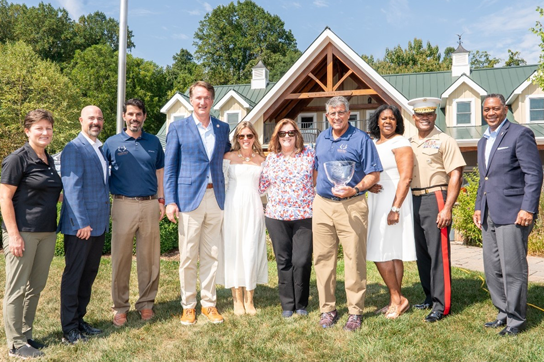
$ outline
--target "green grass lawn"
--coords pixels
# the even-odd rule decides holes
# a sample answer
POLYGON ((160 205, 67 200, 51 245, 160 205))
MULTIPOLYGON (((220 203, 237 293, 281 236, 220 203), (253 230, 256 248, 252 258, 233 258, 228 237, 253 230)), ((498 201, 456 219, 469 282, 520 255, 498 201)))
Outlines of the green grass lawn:
MULTIPOLYGON (((308 317, 282 318, 277 289, 276 267, 274 261, 269 263, 269 285, 257 287, 255 298, 258 315, 237 317, 233 314, 230 290, 218 289, 218 307, 225 318, 223 325, 211 325, 200 315, 198 306, 198 323, 194 326, 182 326, 179 321, 181 313, 178 272, 178 262, 162 260, 160 288, 155 307, 156 317, 151 323, 143 323, 135 311, 129 313, 127 326, 119 329, 113 328, 110 289, 111 269, 109 257, 103 258, 86 319, 92 324, 104 330, 104 334, 80 345, 68 346, 62 344, 59 314, 60 283, 64 262, 63 258, 54 257, 48 283, 41 298, 34 329, 34 338, 47 343, 45 360, 56 361, 385 361, 544 361, 543 312, 534 308, 528 308, 528 330, 513 338, 498 337, 497 330, 483 329, 483 323, 494 319, 496 312, 486 291, 481 288, 481 274, 453 268, 453 306, 451 315, 438 323, 430 324, 423 322, 426 312, 412 309, 397 320, 387 320, 373 312, 388 303, 387 291, 374 265, 370 263, 368 267, 368 287, 362 328, 359 332, 349 333, 341 329, 347 318, 343 280, 343 262, 338 263, 337 303, 341 319, 335 327, 325 330, 319 327, 318 298, 313 275, 308 317)), ((421 302, 423 298, 415 263, 406 263, 404 293, 411 303, 421 302)), ((529 303, 544 308, 544 284, 529 284, 529 303)), ((131 282, 131 304, 135 303, 137 290, 134 264, 131 282)), ((0 332, 1 345, 0 360, 8 360, 3 328, 0 332)), ((0 285, 4 284, 4 257, 0 256, 0 285)))

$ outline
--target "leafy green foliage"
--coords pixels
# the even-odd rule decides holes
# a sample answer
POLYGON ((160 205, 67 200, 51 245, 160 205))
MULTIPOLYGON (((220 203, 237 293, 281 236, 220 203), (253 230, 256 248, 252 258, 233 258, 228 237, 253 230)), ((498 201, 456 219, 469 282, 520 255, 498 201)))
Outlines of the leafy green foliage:
POLYGON ((203 68, 195 62, 192 54, 187 50, 182 48, 178 53, 173 56, 174 63, 170 66, 167 66, 165 71, 170 90, 168 96, 171 97, 177 92, 183 93, 189 88, 191 84, 203 77, 203 68))
POLYGON ((392 49, 386 48, 384 59, 376 59, 372 56, 362 55, 361 57, 380 74, 391 74, 412 73, 436 71, 447 70, 451 70, 451 55, 454 50, 451 46, 445 49, 443 58, 438 46, 432 46, 430 42, 423 46, 423 41, 415 37, 412 43, 410 40, 406 49, 398 45, 392 49))
POLYGON ((505 63, 505 66, 520 66, 525 65, 528 63, 520 56, 520 52, 516 51, 515 52, 509 49, 508 50, 508 56, 509 56, 505 63))
POLYGON ((487 51, 481 51, 477 50, 470 53, 470 64, 472 69, 485 68, 492 68, 499 63, 500 63, 501 59, 497 58, 491 57, 487 51))
POLYGON ((472 216, 474 215, 475 205, 479 182, 479 175, 478 170, 476 167, 474 171, 464 174, 466 184, 462 189, 457 200, 457 204, 453 210, 453 226, 463 237, 466 243, 470 245, 477 245, 481 246, 482 241, 481 230, 474 224, 472 216))
POLYGON ((79 98, 75 88, 67 77, 63 75, 58 65, 50 61, 43 60, 33 51, 31 47, 23 42, 0 44, 0 84, 3 84, 0 88, 0 158, 4 157, 23 145, 26 140, 23 131, 23 123, 24 117, 29 111, 39 108, 47 109, 52 112, 55 121, 53 140, 49 147, 49 152, 54 153, 60 151, 68 141, 75 137, 80 128, 78 120, 79 98))
MULTIPOLYGON (((535 26, 530 30, 540 38, 539 48, 540 46, 541 51, 537 73, 533 80, 535 84, 539 85, 540 87, 544 89, 544 28, 541 21, 536 21, 535 26)), ((537 7, 536 11, 539 13, 541 18, 544 17, 544 8, 540 7, 537 7)))
MULTIPOLYGON (((73 21, 66 10, 62 8, 55 9, 51 4, 39 3, 37 7, 30 7, 18 4, 10 4, 5 0, 0 0, 0 43, 11 41, 23 41, 30 45, 35 52, 43 59, 48 59, 63 65, 69 62, 74 55, 76 50, 83 50, 94 44, 106 44, 114 50, 118 50, 118 36, 119 24, 115 19, 106 17, 104 13, 98 12, 81 17, 77 23, 73 21)), ((127 38, 127 45, 130 50, 135 45, 132 41, 132 32, 128 29, 127 38)))
MULTIPOLYGON (((83 51, 77 51, 66 72, 82 96, 82 103, 87 104, 93 104, 101 108, 105 119, 103 131, 99 138, 103 140, 116 133, 117 98, 116 97, 118 52, 113 51, 111 47, 105 44, 98 44, 90 47, 83 51)), ((164 115, 160 114, 160 108, 166 103, 168 89, 166 75, 163 69, 154 63, 128 54, 127 58, 126 89, 126 98, 140 98, 145 102, 148 113, 144 128, 148 133, 156 133, 164 122, 164 115)))
MULTIPOLYGON (((260 58, 272 73, 276 71, 276 62, 283 57, 292 57, 289 53, 298 51, 295 38, 290 30, 286 30, 284 22, 277 16, 269 13, 250 0, 218 6, 210 13, 206 14, 194 35, 195 57, 202 65, 205 77, 213 84, 234 84, 242 82, 248 82, 251 78, 251 68, 260 58)), ((278 66, 285 67, 284 63, 278 66)))

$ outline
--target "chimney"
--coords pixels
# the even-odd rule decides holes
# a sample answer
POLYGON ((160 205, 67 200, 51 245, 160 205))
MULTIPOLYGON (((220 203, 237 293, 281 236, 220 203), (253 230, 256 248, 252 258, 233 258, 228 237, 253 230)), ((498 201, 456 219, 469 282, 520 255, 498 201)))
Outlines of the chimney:
POLYGON ((469 51, 463 48, 461 44, 461 36, 459 36, 459 44, 456 50, 452 54, 452 77, 461 76, 464 72, 468 77, 470 74, 469 51))
POLYGON ((265 89, 268 84, 269 78, 268 80, 269 72, 265 65, 259 59, 259 62, 252 68, 252 72, 251 89, 265 89))

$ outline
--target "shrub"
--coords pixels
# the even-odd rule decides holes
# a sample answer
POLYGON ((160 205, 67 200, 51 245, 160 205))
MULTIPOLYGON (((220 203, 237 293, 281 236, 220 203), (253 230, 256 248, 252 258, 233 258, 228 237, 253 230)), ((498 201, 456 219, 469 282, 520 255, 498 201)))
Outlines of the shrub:
POLYGON ((461 190, 458 197, 456 206, 453 210, 453 227, 463 236, 465 244, 482 246, 482 238, 481 231, 474 223, 472 217, 474 213, 475 203, 478 189, 479 179, 479 174, 477 168, 474 168, 474 171, 463 174, 466 184, 461 190))

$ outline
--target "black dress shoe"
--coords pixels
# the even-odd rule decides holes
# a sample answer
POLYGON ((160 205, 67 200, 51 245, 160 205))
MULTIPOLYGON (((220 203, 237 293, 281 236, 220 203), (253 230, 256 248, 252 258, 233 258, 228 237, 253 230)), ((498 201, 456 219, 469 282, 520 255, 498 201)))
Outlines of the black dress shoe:
POLYGON ((85 342, 87 341, 87 339, 83 334, 82 335, 78 329, 73 329, 63 335, 63 337, 62 342, 68 344, 73 344, 85 342))
POLYGON ((522 331, 520 328, 514 327, 510 327, 508 326, 506 327, 498 333, 499 335, 504 336, 514 336, 518 334, 522 331))
POLYGON ((432 306, 432 304, 424 302, 422 303, 421 303, 413 305, 413 307, 417 309, 422 310, 430 309, 432 306))
POLYGON ((425 317, 425 321, 431 323, 441 320, 444 316, 443 313, 435 311, 432 311, 430 314, 425 317))
POLYGON ((491 322, 488 322, 484 324, 484 327, 489 328, 496 328, 501 327, 506 325, 506 321, 505 320, 501 320, 497 319, 491 322))
POLYGON ((27 339, 27 344, 36 349, 40 350, 46 347, 43 343, 37 341, 32 339, 27 339))
POLYGON ((79 325, 79 331, 87 335, 97 335, 102 333, 103 331, 100 329, 92 327, 91 325, 84 321, 82 321, 79 325))

